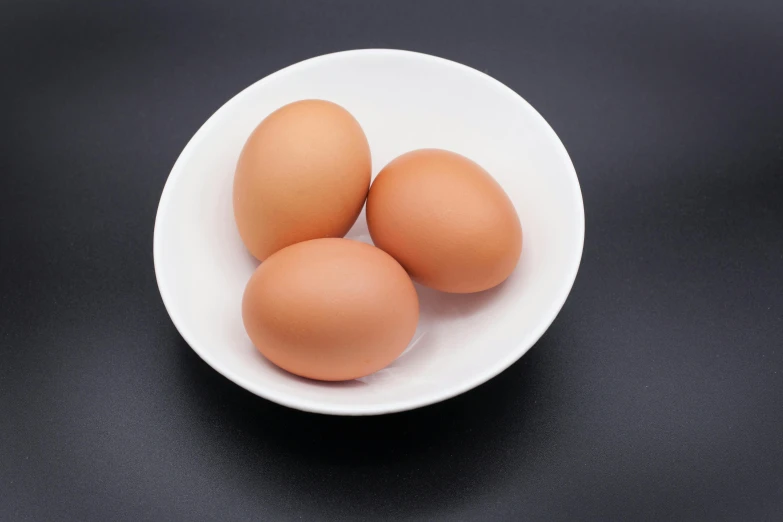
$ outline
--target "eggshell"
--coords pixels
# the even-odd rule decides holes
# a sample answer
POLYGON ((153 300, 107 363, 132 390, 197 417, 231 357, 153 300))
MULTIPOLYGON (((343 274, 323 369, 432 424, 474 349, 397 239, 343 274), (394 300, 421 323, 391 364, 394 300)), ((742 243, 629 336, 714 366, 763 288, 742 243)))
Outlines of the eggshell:
POLYGON ((233 188, 233 201, 235 220, 241 237, 248 250, 261 261, 283 247, 309 239, 344 236, 356 220, 366 199, 371 177, 371 157, 367 139, 357 120, 346 110, 337 104, 321 100, 302 100, 282 107, 265 118, 249 137, 241 153, 236 169, 233 188))
POLYGON ((522 249, 522 229, 513 203, 492 176, 476 163, 456 153, 437 149, 423 149, 406 153, 390 162, 378 175, 370 190, 367 206, 368 227, 375 245, 392 255, 408 272, 415 281, 438 290, 456 293, 469 293, 489 289, 503 282, 515 268, 522 249))
POLYGON ((390 364, 404 351, 415 332, 419 313, 418 298, 411 280, 405 271, 393 258, 376 247, 348 239, 316 239, 287 247, 272 255, 256 269, 246 288, 242 305, 243 321, 249 337, 261 353, 273 363, 290 372, 308 378, 330 381, 348 380, 368 375, 390 364))

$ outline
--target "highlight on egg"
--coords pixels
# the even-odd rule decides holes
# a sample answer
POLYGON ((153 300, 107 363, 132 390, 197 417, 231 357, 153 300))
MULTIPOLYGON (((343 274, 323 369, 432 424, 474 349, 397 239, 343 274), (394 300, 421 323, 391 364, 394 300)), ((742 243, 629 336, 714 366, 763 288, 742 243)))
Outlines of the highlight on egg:
POLYGON ((284 106, 273 112, 258 125, 246 141, 236 167, 233 188, 233 207, 236 224, 242 241, 253 256, 262 261, 280 249, 299 242, 318 238, 343 237, 355 222, 364 204, 370 184, 372 164, 368 141, 358 121, 340 105, 325 100, 302 100, 284 106))

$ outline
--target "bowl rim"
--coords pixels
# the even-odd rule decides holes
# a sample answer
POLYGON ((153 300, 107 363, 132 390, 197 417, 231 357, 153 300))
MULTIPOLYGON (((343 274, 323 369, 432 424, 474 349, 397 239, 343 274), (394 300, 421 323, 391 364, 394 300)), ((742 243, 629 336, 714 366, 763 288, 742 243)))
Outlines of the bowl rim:
POLYGON ((188 142, 176 160, 165 183, 157 209, 153 234, 153 260, 157 284, 164 306, 176 329, 193 351, 212 368, 231 381, 254 394, 281 405, 308 412, 335 415, 358 416, 389 414, 423 407, 452 398, 483 384, 510 367, 535 345, 554 321, 570 293, 577 275, 583 253, 585 226, 584 206, 581 190, 574 166, 564 145, 547 121, 520 95, 498 80, 478 70, 451 60, 419 52, 395 49, 369 48, 334 52, 306 59, 272 73, 246 87, 223 104, 205 121, 188 142), (523 104, 533 117, 539 119, 549 137, 566 163, 574 182, 571 194, 575 211, 579 239, 578 254, 570 259, 563 284, 537 327, 503 358, 498 359, 489 369, 465 379, 453 385, 414 399, 394 401, 378 405, 337 405, 324 403, 265 388, 257 382, 239 376, 225 368, 200 345, 171 304, 171 292, 162 273, 160 258, 163 248, 158 224, 164 220, 175 186, 185 170, 185 165, 206 134, 215 124, 217 113, 227 107, 238 103, 249 91, 282 76, 313 65, 356 55, 400 56, 410 59, 427 61, 460 70, 478 77, 494 88, 513 95, 517 102, 523 104))

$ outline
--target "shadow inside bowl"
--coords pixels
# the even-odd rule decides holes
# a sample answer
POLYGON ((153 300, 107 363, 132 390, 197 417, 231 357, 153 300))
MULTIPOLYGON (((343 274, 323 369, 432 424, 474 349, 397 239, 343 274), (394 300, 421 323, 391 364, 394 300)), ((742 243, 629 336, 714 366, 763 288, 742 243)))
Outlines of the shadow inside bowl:
POLYGON ((427 317, 446 319, 454 319, 463 318, 485 308, 503 294, 504 283, 482 292, 467 294, 456 294, 441 292, 416 283, 415 285, 419 298, 421 314, 427 317))

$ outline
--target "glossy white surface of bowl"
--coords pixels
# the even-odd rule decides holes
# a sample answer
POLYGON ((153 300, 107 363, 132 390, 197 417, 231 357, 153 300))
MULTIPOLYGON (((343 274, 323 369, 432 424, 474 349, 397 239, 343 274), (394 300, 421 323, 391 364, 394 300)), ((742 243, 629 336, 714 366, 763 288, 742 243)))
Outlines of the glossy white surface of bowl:
MULTIPOLYGON (((428 55, 396 50, 356 50, 321 56, 288 67, 253 84, 226 103, 195 134, 174 165, 161 197, 155 224, 154 263, 161 296, 176 328, 196 353, 225 377, 259 396, 293 408, 327 414, 366 415, 396 412, 431 404, 460 394, 492 378, 520 358, 541 336, 556 317, 573 284, 581 258, 584 235, 584 210, 577 176, 565 148, 544 119, 522 97, 489 76, 463 65, 428 55), (373 176, 394 157, 414 149, 432 147, 453 150, 478 162, 496 178, 515 204, 524 232, 523 252, 516 270, 502 286, 473 295, 446 295, 417 285, 422 309, 418 330, 406 352, 389 367, 363 379, 342 383, 322 383, 296 377, 272 365, 254 348, 244 330, 240 314, 243 288, 257 264, 241 243, 232 214, 232 181, 238 154, 251 131, 267 115, 287 102, 315 98, 329 100, 346 107, 361 123, 371 145, 373 176)), ((347 237, 370 242, 363 213, 347 237)))

